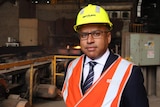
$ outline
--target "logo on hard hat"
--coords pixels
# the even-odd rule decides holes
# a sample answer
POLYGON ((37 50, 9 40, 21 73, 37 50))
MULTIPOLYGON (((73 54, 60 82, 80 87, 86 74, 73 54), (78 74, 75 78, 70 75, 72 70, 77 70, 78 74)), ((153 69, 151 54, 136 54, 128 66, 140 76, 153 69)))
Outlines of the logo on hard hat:
POLYGON ((96 16, 96 14, 91 14, 83 16, 83 18, 89 17, 96 16))

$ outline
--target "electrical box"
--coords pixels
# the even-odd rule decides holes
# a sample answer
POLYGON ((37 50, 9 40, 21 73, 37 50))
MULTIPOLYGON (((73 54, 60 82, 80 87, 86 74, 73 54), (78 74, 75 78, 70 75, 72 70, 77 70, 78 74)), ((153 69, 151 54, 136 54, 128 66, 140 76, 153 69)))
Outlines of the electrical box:
POLYGON ((156 34, 142 33, 130 33, 128 40, 129 38, 129 49, 130 47, 129 52, 130 56, 129 56, 131 61, 138 65, 146 66, 147 65, 160 65, 160 34, 156 34))

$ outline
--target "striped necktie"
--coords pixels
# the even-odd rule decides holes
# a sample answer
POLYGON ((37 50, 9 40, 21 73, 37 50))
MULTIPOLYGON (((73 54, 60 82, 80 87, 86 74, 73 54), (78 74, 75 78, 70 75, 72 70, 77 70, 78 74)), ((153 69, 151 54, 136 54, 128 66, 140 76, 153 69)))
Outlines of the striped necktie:
POLYGON ((89 62, 89 72, 87 77, 83 85, 82 91, 83 93, 84 94, 91 85, 92 85, 94 77, 94 70, 93 70, 95 65, 98 63, 94 62, 90 61, 92 62, 89 62))

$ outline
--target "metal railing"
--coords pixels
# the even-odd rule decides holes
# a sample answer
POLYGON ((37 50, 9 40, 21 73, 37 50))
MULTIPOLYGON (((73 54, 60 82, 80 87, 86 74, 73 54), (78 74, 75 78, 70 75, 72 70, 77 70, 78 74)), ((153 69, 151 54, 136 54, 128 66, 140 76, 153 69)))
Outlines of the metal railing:
POLYGON ((52 56, 48 56, 37 58, 25 60, 19 61, 8 63, 4 63, 0 64, 0 74, 6 73, 10 73, 10 75, 12 71, 13 72, 17 70, 26 69, 30 70, 30 72, 29 77, 30 75, 29 81, 30 85, 29 83, 29 101, 30 105, 32 105, 33 89, 33 82, 34 76, 33 78, 34 72, 34 68, 37 66, 41 66, 45 64, 51 64, 51 83, 52 85, 56 85, 56 77, 59 76, 64 76, 64 74, 62 73, 58 73, 57 69, 56 68, 57 63, 57 59, 74 59, 78 57, 79 56, 68 56, 58 55, 54 55, 52 56))

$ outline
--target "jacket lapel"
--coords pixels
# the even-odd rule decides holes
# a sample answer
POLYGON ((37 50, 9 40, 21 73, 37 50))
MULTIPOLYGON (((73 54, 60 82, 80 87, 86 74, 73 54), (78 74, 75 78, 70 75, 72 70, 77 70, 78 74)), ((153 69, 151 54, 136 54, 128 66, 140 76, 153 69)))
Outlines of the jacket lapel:
POLYGON ((115 54, 110 51, 110 54, 107 60, 103 69, 102 73, 115 61, 118 57, 119 56, 115 54))

